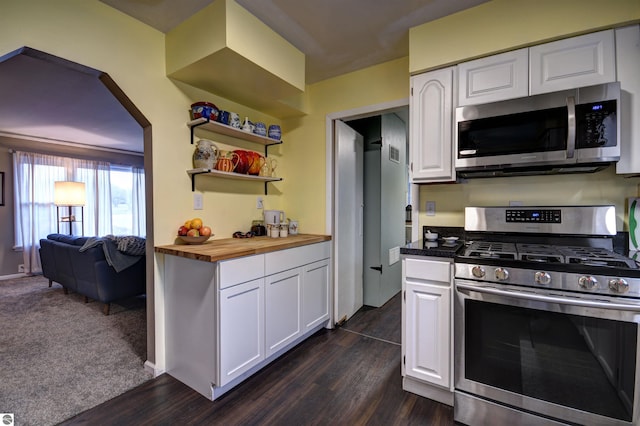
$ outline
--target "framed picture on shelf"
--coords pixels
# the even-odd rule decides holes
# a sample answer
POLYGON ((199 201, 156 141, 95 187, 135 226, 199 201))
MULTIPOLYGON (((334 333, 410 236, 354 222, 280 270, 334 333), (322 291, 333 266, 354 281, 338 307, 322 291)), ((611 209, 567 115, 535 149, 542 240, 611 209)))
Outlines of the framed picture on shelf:
POLYGON ((4 172, 0 172, 0 206, 4 206, 5 204, 5 182, 4 177, 5 173, 4 172))

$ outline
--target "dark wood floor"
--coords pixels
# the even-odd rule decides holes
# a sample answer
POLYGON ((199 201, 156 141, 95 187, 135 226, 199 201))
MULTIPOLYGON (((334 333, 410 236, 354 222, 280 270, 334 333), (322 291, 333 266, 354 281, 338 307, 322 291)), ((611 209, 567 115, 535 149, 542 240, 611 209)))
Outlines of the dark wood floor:
POLYGON ((326 424, 347 425, 453 425, 453 408, 401 390, 400 353, 400 294, 380 308, 363 308, 340 328, 320 331, 213 403, 166 373, 116 398, 62 423, 64 425, 96 424, 105 425, 189 425, 212 424, 237 425, 322 425, 326 424))

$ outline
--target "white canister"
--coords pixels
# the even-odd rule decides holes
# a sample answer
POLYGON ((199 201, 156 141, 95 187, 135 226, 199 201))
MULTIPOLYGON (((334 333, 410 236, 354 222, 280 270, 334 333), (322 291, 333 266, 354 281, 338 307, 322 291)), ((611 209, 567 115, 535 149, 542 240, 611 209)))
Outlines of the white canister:
POLYGON ((278 225, 273 224, 269 224, 267 225, 268 229, 268 233, 271 238, 278 238, 280 233, 280 226, 278 225))
POLYGON ((280 224, 279 236, 282 237, 287 237, 288 235, 288 230, 289 228, 287 224, 282 224, 281 226, 280 224))
POLYGON ((288 225, 289 230, 289 234, 293 235, 297 235, 298 233, 298 221, 296 220, 289 220, 289 227, 288 225))

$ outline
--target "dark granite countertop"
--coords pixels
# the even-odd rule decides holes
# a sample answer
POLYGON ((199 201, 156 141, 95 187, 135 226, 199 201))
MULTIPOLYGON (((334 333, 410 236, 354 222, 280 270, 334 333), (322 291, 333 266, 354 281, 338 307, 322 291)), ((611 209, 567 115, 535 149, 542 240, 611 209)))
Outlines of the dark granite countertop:
POLYGON ((459 240, 453 243, 449 243, 441 239, 434 241, 417 240, 400 248, 400 253, 406 255, 413 255, 438 257, 453 258, 456 254, 463 246, 464 242, 459 240))

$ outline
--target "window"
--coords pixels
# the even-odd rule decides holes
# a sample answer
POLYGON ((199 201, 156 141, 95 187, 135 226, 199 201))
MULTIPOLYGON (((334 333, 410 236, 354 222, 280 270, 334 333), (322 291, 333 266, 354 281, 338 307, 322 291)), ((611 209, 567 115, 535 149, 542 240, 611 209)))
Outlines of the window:
MULTIPOLYGON (((16 151, 13 155, 14 170, 15 218, 15 233, 16 247, 23 247, 25 268, 27 272, 41 272, 38 251, 40 239, 58 231, 58 223, 56 207, 54 203, 54 181, 69 181, 84 182, 86 186, 86 201, 82 223, 76 223, 73 229, 73 235, 82 234, 86 236, 123 235, 145 236, 144 170, 138 167, 115 165, 104 162, 85 160, 16 151)), ((67 227, 59 229, 61 233, 69 232, 67 227)))

